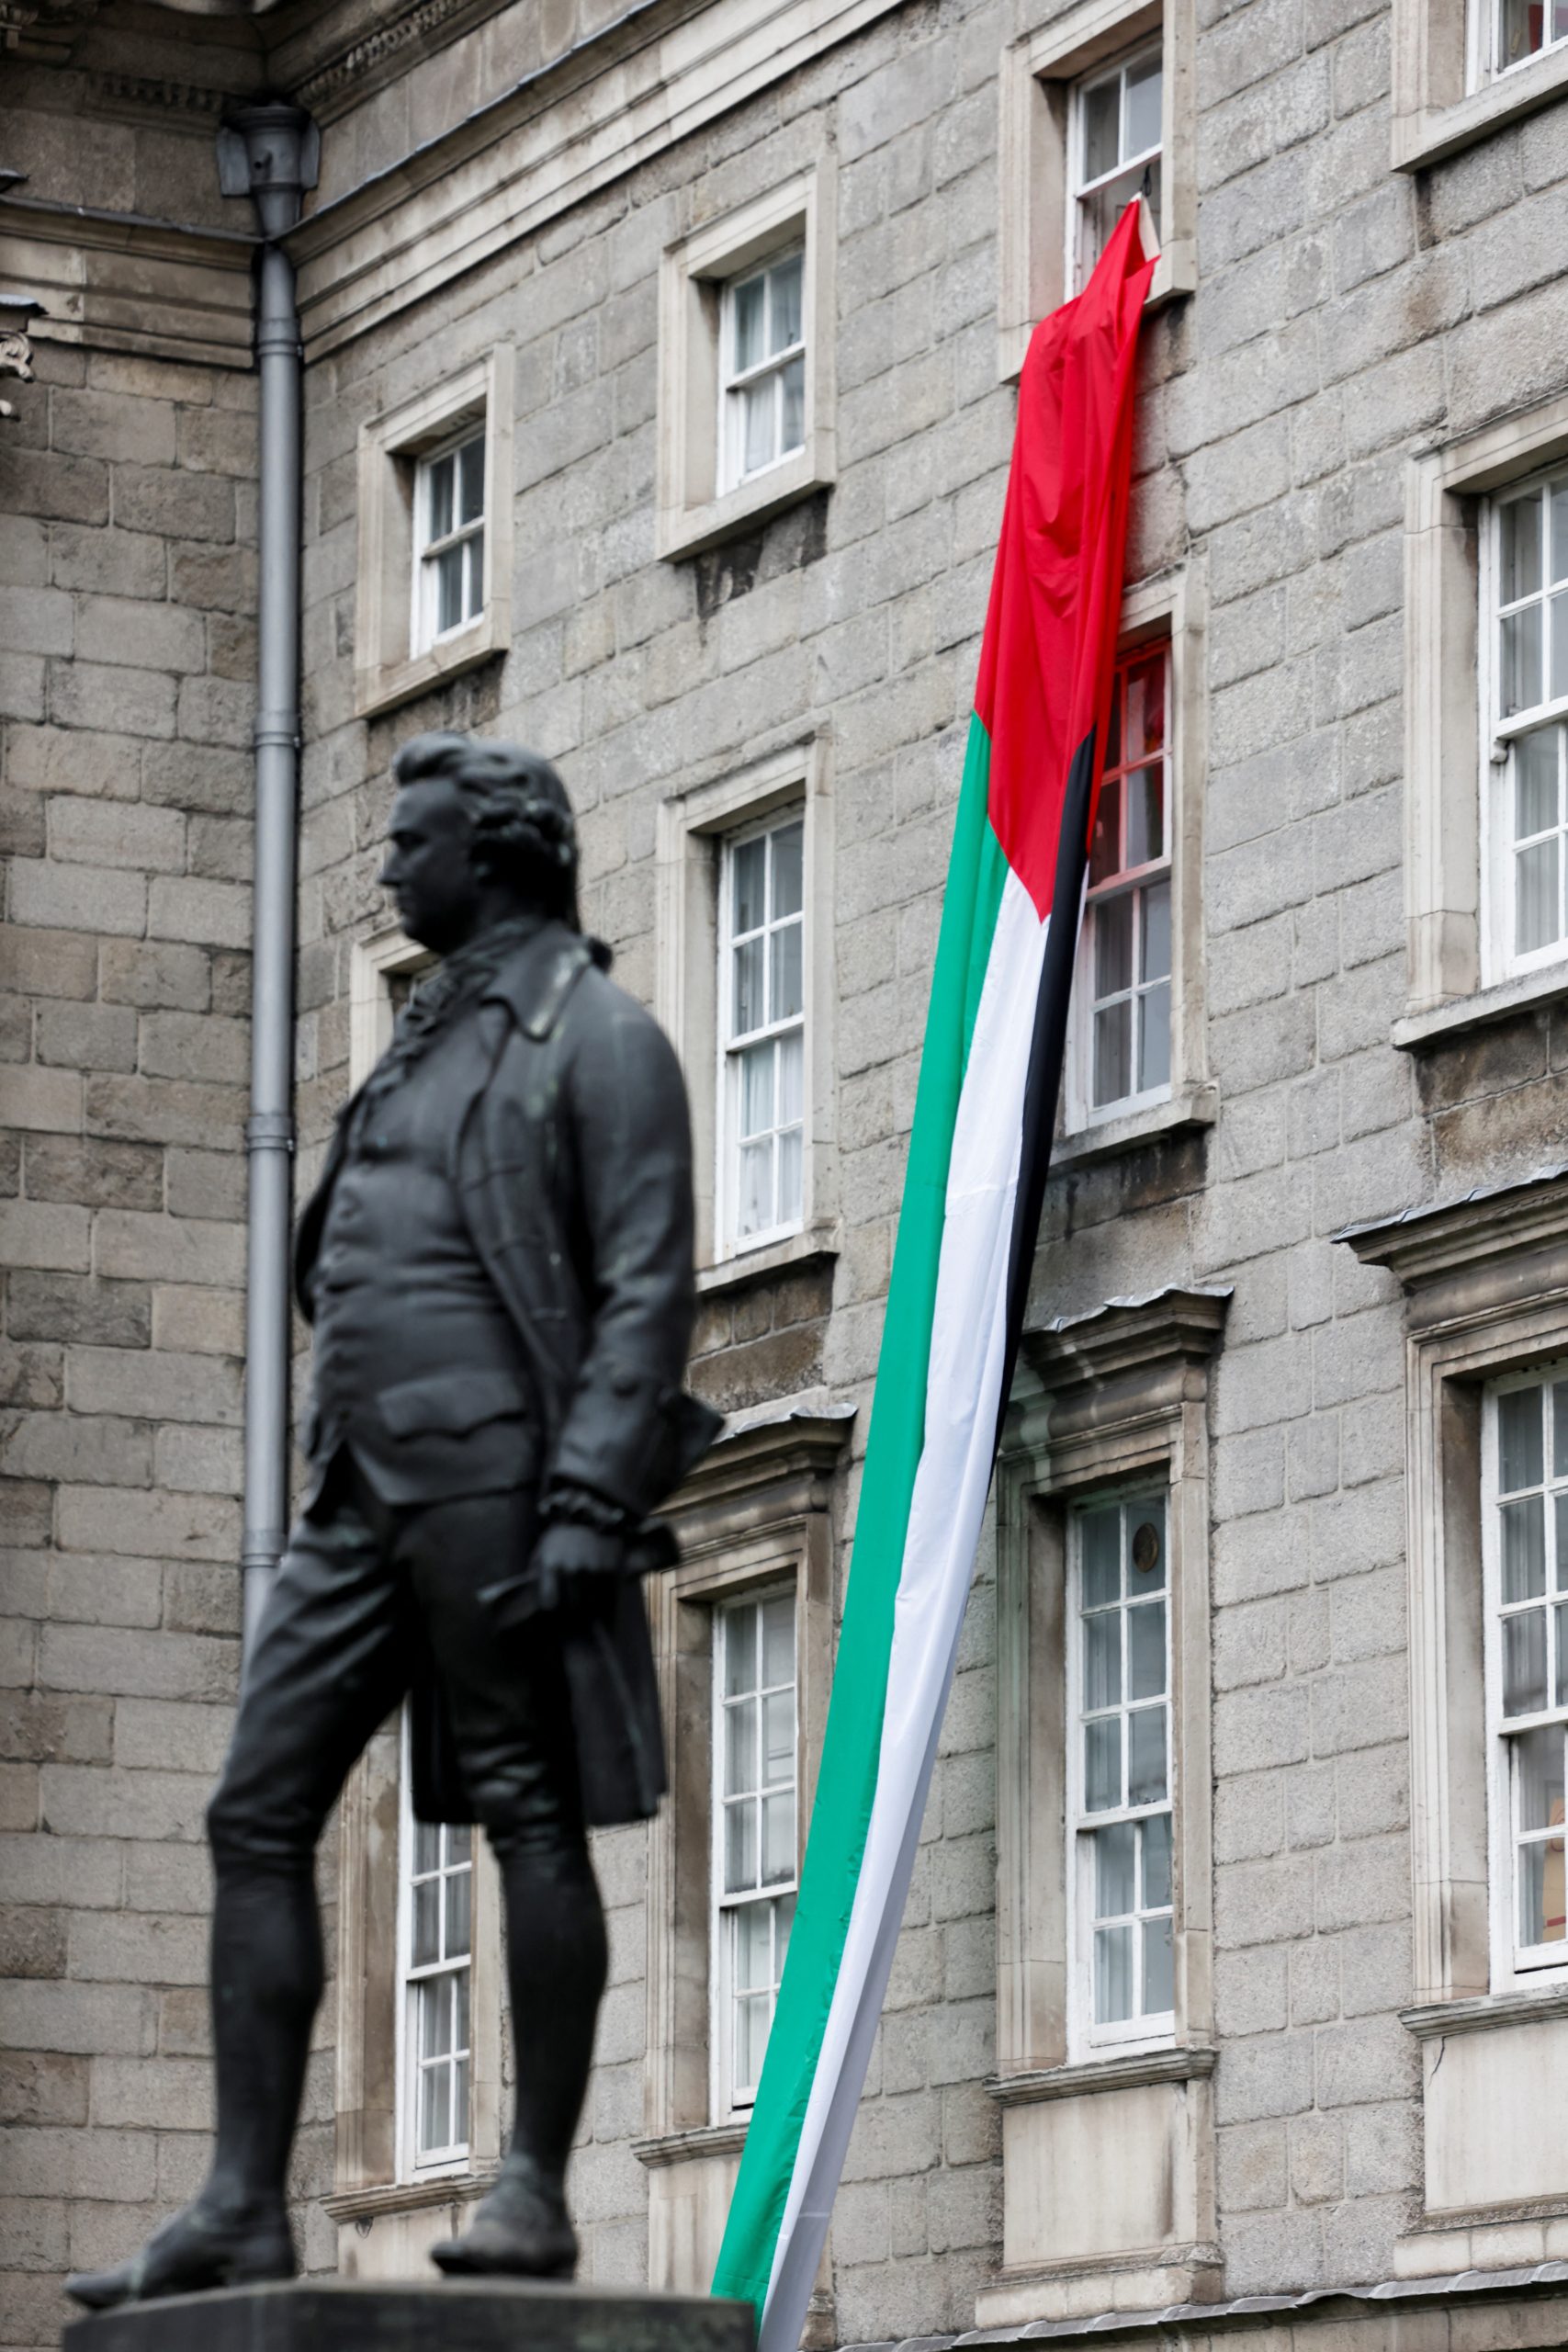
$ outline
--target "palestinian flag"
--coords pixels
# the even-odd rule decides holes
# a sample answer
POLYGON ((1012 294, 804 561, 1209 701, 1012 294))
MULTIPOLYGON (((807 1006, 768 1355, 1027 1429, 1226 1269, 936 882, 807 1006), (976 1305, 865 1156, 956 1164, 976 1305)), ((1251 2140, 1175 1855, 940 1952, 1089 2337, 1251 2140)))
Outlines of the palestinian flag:
POLYGON ((768 2050, 713 2289, 751 2300, 763 2313, 760 2352, 795 2352, 889 1975, 954 1660, 999 1428, 1016 1355, 1044 1187, 1094 809, 1104 753, 1122 582, 1138 328, 1153 264, 1142 258, 1136 205, 1128 207, 1085 292, 1037 327, 1022 370, 1017 432, 955 830, 834 1684, 794 1926, 768 2050))

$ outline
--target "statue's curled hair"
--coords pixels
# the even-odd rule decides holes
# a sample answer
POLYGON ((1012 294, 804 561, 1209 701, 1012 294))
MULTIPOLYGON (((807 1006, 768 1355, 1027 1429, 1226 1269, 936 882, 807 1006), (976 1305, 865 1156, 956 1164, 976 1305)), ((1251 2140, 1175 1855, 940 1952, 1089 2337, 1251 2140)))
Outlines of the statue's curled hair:
POLYGON ((581 929, 577 903, 578 836, 570 801, 559 775, 548 761, 520 745, 448 732, 426 732, 400 747, 392 763, 393 778, 400 786, 441 778, 450 782, 462 796, 473 824, 477 851, 491 871, 515 882, 517 888, 574 930, 581 929))

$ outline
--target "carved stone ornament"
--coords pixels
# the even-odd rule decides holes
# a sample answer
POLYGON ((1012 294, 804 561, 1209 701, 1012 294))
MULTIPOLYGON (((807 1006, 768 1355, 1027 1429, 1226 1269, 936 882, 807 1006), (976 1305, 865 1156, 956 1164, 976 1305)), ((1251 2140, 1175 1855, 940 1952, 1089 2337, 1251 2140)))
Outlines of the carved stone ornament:
MULTIPOLYGON (((30 297, 0 296, 0 376, 12 376, 24 382, 33 381, 31 344, 28 331, 32 316, 42 310, 42 305, 30 297)), ((0 420, 12 418, 17 413, 13 404, 0 397, 0 420)))

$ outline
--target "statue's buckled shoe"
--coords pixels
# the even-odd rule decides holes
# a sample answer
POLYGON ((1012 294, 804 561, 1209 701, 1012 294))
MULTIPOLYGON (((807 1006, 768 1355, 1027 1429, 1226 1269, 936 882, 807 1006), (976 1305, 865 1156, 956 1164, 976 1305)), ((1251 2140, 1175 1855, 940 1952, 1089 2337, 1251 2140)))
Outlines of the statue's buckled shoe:
POLYGON ((106 2310, 128 2303, 220 2288, 291 2278, 298 2268, 286 2213, 241 2219, 205 2208, 199 2200, 165 2222, 137 2254, 113 2270, 73 2274, 64 2280, 64 2291, 88 2310, 106 2310))
POLYGON ((468 2230, 460 2237, 432 2247, 432 2260, 447 2275, 522 2276, 566 2279, 575 2275, 578 2252, 577 2239, 568 2213, 562 2187, 528 2160, 509 2159, 491 2189, 478 2206, 468 2230))

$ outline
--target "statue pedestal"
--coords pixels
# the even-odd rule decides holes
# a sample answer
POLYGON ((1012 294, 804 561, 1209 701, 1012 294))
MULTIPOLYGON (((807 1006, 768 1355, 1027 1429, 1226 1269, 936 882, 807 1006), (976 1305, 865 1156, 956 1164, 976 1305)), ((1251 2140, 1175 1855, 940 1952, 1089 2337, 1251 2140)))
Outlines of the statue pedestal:
POLYGON ((308 2280, 228 2290, 137 2304, 73 2321, 63 2330, 62 2352, 754 2352, 753 2315, 748 2303, 726 2300, 496 2279, 357 2283, 308 2280))

